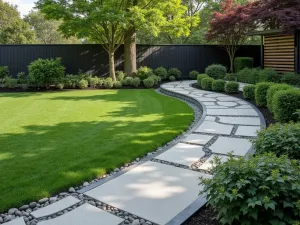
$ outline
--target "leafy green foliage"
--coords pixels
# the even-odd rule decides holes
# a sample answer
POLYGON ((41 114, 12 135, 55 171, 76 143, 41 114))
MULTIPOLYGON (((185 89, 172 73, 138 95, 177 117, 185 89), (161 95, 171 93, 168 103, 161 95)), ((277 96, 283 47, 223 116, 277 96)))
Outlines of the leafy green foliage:
POLYGON ((223 78, 227 81, 237 81, 237 76, 234 74, 225 74, 227 75, 223 78))
POLYGON ((118 81, 123 81, 126 76, 126 75, 127 74, 122 71, 116 71, 116 77, 118 81))
POLYGON ((252 69, 246 68, 242 70, 240 70, 237 74, 237 80, 238 82, 242 82, 252 84, 256 84, 259 80, 259 70, 257 69, 252 69))
POLYGON ((17 79, 10 77, 5 77, 5 81, 4 83, 5 87, 10 88, 15 88, 17 87, 17 83, 18 83, 17 79))
POLYGON ((208 78, 203 78, 201 81, 201 88, 205 90, 211 91, 212 89, 212 84, 214 80, 214 79, 210 77, 208 78))
POLYGON ((268 152, 272 152, 278 156, 286 155, 290 158, 300 160, 300 123, 296 123, 280 124, 278 123, 274 125, 273 124, 269 127, 258 132, 258 136, 257 139, 254 139, 253 142, 257 154, 265 153, 268 152))
POLYGON ((169 80, 172 81, 176 81, 176 80, 175 76, 169 76, 169 80))
POLYGON ((132 86, 137 87, 135 88, 139 87, 139 86, 141 82, 139 78, 138 77, 134 77, 136 78, 133 78, 132 82, 132 86))
POLYGON ((203 191, 199 194, 207 194, 208 204, 213 207, 218 214, 217 217, 221 224, 241 224, 245 225, 288 224, 293 225, 299 223, 300 213, 300 204, 299 200, 300 192, 300 168, 298 162, 292 161, 285 156, 278 158, 273 153, 269 153, 254 157, 250 156, 248 160, 243 157, 235 158, 232 155, 227 162, 221 164, 220 160, 215 159, 214 164, 216 165, 212 170, 213 178, 200 178, 200 185, 203 185, 203 191))
POLYGON ((190 79, 195 80, 196 80, 198 75, 199 75, 199 72, 194 70, 195 71, 191 71, 189 74, 190 79))
POLYGON ((199 74, 197 77, 197 82, 200 87, 201 85, 201 83, 202 79, 207 78, 208 78, 210 77, 206 74, 199 74))
POLYGON ((225 86, 225 92, 228 93, 237 93, 239 90, 239 83, 232 81, 230 81, 226 83, 225 86))
POLYGON ((91 87, 95 88, 99 83, 99 77, 92 77, 88 79, 88 80, 90 87, 91 87))
POLYGON ((295 113, 299 108, 300 110, 300 90, 298 89, 289 89, 291 90, 280 91, 276 92, 273 97, 272 106, 272 111, 273 109, 275 119, 280 122, 286 122, 294 120, 296 121, 298 119, 295 113))
POLYGON ((216 79, 223 79, 226 75, 227 70, 225 66, 218 64, 214 64, 209 66, 208 66, 205 71, 206 74, 210 77, 216 79))
POLYGON ((151 68, 144 66, 142 67, 141 67, 137 70, 136 75, 138 77, 142 80, 143 80, 153 75, 153 70, 151 68))
POLYGON ((80 77, 82 76, 69 74, 68 75, 67 74, 63 80, 64 82, 64 86, 67 88, 75 88, 77 87, 80 80, 84 78, 80 77))
POLYGON ((260 70, 259 73, 259 81, 262 82, 270 82, 279 83, 281 79, 281 75, 278 74, 275 69, 271 68, 265 68, 267 69, 260 70))
POLYGON ((64 86, 64 83, 59 83, 57 85, 56 83, 56 87, 60 90, 63 90, 64 86))
POLYGON ((153 77, 154 83, 155 87, 157 84, 158 86, 161 81, 161 77, 154 75, 150 76, 152 79, 153 77))
POLYGON ((113 83, 113 87, 118 89, 122 87, 122 82, 120 81, 116 81, 113 83))
POLYGON ((255 93, 255 100, 257 105, 261 107, 266 107, 267 105, 267 92, 269 88, 273 85, 273 83, 267 82, 264 82, 256 84, 255 93))
POLYGON ((155 75, 161 77, 162 81, 163 80, 167 79, 168 75, 168 74, 167 70, 163 67, 159 67, 155 69, 154 72, 155 75))
POLYGON ((81 79, 78 83, 78 87, 81 89, 87 88, 88 86, 88 81, 84 79, 81 79))
POLYGON ((171 77, 169 76, 174 76, 176 79, 177 81, 181 76, 181 71, 179 69, 175 68, 170 68, 168 71, 168 76, 171 77))
POLYGON ((154 78, 152 77, 148 77, 147 79, 143 80, 143 82, 144 86, 148 88, 152 88, 155 84, 154 78))
POLYGON ((131 77, 126 77, 123 81, 123 85, 127 86, 131 86, 133 82, 133 79, 135 78, 131 77))
POLYGON ((236 57, 234 60, 234 68, 236 73, 245 68, 251 68, 249 69, 253 68, 254 60, 253 58, 249 57, 236 57))
POLYGON ((255 100, 255 85, 248 85, 244 87, 243 91, 243 95, 245 99, 251 100, 255 100))
POLYGON ((114 84, 113 79, 110 77, 109 77, 105 79, 103 83, 103 86, 107 89, 112 88, 114 84))
POLYGON ((56 83, 59 80, 63 79, 65 71, 65 67, 61 65, 61 61, 60 58, 52 59, 53 58, 49 59, 38 59, 30 63, 29 67, 29 75, 32 81, 33 81, 39 86, 43 86, 47 88, 47 89, 52 85, 56 83))
POLYGON ((281 90, 287 90, 293 88, 292 86, 285 84, 275 84, 273 85, 268 89, 267 94, 267 106, 270 111, 273 112, 273 106, 272 108, 273 102, 273 97, 275 93, 281 90))
POLYGON ((0 79, 2 79, 9 76, 10 74, 9 75, 9 70, 8 66, 1 66, 0 69, 0 79))
POLYGON ((225 91, 225 87, 226 81, 222 80, 214 80, 212 84, 212 90, 218 92, 223 92, 225 91))
POLYGON ((24 90, 28 89, 30 83, 30 79, 29 76, 26 75, 25 72, 19 72, 17 75, 17 79, 19 84, 20 84, 22 89, 24 90))
POLYGON ((292 85, 300 85, 300 75, 293 73, 284 73, 281 78, 281 82, 284 83, 292 85))

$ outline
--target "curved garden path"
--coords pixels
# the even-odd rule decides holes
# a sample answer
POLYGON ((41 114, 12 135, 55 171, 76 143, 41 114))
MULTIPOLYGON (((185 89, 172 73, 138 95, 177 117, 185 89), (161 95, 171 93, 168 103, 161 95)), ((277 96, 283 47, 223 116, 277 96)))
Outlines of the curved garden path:
POLYGON ((22 225, 26 224, 51 225, 107 225, 130 224, 138 225, 163 224, 181 224, 196 211, 205 204, 205 198, 198 195, 200 188, 198 182, 198 177, 210 177, 209 171, 211 158, 218 156, 223 160, 227 160, 229 152, 237 156, 245 156, 252 151, 249 140, 256 137, 256 131, 265 126, 264 118, 253 106, 242 100, 223 94, 199 90, 189 86, 195 81, 177 81, 161 85, 162 93, 187 100, 198 106, 197 110, 202 111, 202 117, 194 123, 194 127, 180 138, 176 143, 126 169, 116 173, 112 176, 90 185, 79 191, 79 195, 66 194, 64 198, 36 211, 30 212, 30 217, 20 217, 4 224, 9 225, 22 225))

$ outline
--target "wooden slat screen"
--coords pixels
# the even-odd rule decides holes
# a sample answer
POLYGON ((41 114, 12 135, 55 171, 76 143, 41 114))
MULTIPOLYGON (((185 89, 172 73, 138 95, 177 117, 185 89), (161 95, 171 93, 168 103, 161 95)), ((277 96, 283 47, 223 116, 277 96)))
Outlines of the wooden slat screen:
POLYGON ((273 35, 271 36, 265 36, 264 39, 264 67, 267 68, 274 68, 279 72, 294 72, 295 68, 295 43, 294 36, 279 35, 275 36, 273 35))

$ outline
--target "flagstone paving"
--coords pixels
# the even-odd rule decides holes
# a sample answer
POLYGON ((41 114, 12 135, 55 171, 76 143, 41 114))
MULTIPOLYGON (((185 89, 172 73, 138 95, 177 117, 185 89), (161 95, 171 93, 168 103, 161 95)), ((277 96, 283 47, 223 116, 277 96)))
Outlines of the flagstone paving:
POLYGON ((202 111, 202 117, 191 130, 185 134, 174 144, 153 155, 123 171, 117 172, 112 176, 89 185, 75 193, 74 189, 69 194, 74 196, 62 198, 56 202, 32 212, 28 211, 31 216, 27 217, 20 217, 4 224, 9 225, 114 225, 122 224, 147 225, 165 224, 172 225, 181 224, 198 209, 205 204, 205 196, 198 196, 200 189, 198 177, 211 177, 210 170, 212 166, 212 160, 217 156, 223 163, 227 160, 231 151, 234 156, 245 156, 252 151, 250 139, 256 137, 256 132, 266 125, 259 112, 248 103, 240 99, 222 94, 196 89, 190 86, 194 81, 177 81, 161 85, 162 93, 187 100, 194 101, 194 105, 199 103, 198 114, 202 111))

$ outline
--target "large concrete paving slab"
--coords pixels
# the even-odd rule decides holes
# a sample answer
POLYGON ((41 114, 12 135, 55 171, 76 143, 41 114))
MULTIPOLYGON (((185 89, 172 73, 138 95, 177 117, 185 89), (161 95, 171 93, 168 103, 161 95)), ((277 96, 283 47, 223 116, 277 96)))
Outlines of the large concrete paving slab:
POLYGON ((62 199, 56 202, 45 207, 44 207, 32 212, 31 215, 32 215, 36 218, 47 216, 58 212, 63 210, 67 208, 72 206, 77 203, 81 201, 80 200, 74 197, 70 196, 67 197, 62 199))
POLYGON ((26 223, 24 221, 23 217, 21 217, 16 219, 15 219, 11 221, 1 224, 3 225, 26 225, 26 223))
POLYGON ((138 166, 124 174, 100 186, 85 193, 85 194, 89 196, 136 215, 144 218, 158 224, 165 224, 196 200, 201 189, 198 184, 200 176, 207 177, 211 177, 209 175, 189 170, 154 162, 147 162, 138 166))
POLYGON ((188 166, 190 166, 201 158, 205 155, 205 153, 202 149, 203 147, 201 146, 188 144, 182 143, 178 143, 180 144, 175 145, 165 152, 161 154, 154 158, 166 161, 183 165, 188 166))
POLYGON ((209 121, 204 121, 195 131, 195 132, 208 133, 217 134, 221 134, 230 135, 233 128, 233 125, 226 125, 215 122, 209 121))
POLYGON ((207 115, 212 115, 229 116, 258 116, 257 112, 253 109, 252 108, 250 109, 207 109, 207 115))
POLYGON ((260 125, 260 118, 258 117, 224 117, 220 116, 219 118, 221 123, 235 124, 238 125, 260 125))
POLYGON ((257 135, 257 131, 258 131, 262 128, 259 126, 239 126, 237 130, 235 135, 245 136, 249 136, 256 137, 257 135))
POLYGON ((215 136, 209 135, 193 134, 191 134, 188 136, 182 141, 195 144, 204 145, 206 144, 215 136))
POLYGON ((211 169, 214 164, 215 166, 214 161, 215 157, 218 157, 222 163, 223 162, 224 162, 228 160, 229 158, 228 156, 218 155, 213 154, 198 168, 204 170, 209 170, 211 169))
POLYGON ((245 156, 248 151, 251 147, 252 145, 248 139, 243 139, 224 137, 219 137, 214 144, 211 145, 210 148, 213 153, 225 154, 225 155, 232 152, 233 155, 241 156, 245 156))
POLYGON ((107 212, 103 210, 93 206, 86 203, 71 211, 67 213, 53 219, 43 221, 38 223, 38 225, 118 225, 124 221, 124 220, 107 212))

